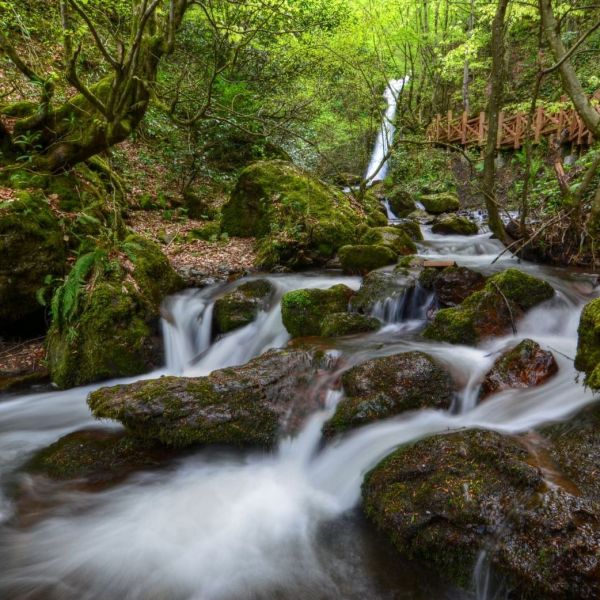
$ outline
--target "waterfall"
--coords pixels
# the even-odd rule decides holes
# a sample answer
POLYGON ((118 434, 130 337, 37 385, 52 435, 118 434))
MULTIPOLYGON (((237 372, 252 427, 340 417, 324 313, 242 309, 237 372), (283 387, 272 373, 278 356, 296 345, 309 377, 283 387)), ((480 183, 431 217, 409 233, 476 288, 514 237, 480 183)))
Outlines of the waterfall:
POLYGON ((396 113, 398 95, 408 81, 408 76, 404 78, 396 80, 390 80, 387 85, 384 93, 384 97, 387 103, 387 107, 376 140, 367 171, 366 169, 365 179, 368 182, 380 181, 386 178, 388 167, 388 161, 383 162, 386 155, 392 145, 395 129, 393 123, 396 113))

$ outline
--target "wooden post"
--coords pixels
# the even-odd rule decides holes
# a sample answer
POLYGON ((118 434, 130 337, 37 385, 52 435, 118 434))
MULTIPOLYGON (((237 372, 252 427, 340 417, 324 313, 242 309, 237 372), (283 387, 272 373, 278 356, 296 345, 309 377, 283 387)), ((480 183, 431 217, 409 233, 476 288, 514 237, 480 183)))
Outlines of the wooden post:
POLYGON ((480 146, 484 146, 485 144, 485 137, 486 139, 485 132, 485 112, 480 112, 479 117, 478 138, 478 142, 480 146))
POLYGON ((449 110, 447 114, 447 142, 450 143, 451 137, 451 131, 453 114, 451 110, 449 110))
POLYGON ((499 113, 498 125, 497 146, 498 149, 502 148, 501 147, 502 140, 504 135, 503 129, 504 123, 504 110, 499 113))
POLYGON ((523 116, 521 112, 516 114, 515 129, 514 149, 518 150, 521 145, 521 138, 523 134, 523 116))
POLYGON ((467 132, 468 114, 465 110, 463 113, 462 120, 462 132, 461 130, 462 138, 462 144, 463 146, 467 144, 467 132))

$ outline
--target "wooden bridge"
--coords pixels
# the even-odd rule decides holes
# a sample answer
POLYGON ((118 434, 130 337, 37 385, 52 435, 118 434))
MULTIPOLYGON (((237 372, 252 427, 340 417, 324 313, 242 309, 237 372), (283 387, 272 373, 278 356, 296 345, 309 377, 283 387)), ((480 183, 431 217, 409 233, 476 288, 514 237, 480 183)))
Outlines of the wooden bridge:
MULTIPOLYGON (((514 114, 500 113, 497 145, 499 149, 520 149, 528 137, 533 139, 534 143, 539 143, 543 137, 553 137, 561 144, 572 144, 580 146, 589 146, 595 140, 573 107, 552 112, 539 106, 528 131, 528 114, 524 112, 514 114)), ((450 110, 445 117, 438 115, 428 129, 427 136, 429 141, 465 146, 485 146, 487 138, 487 120, 484 111, 471 119, 466 111, 456 118, 450 110)))

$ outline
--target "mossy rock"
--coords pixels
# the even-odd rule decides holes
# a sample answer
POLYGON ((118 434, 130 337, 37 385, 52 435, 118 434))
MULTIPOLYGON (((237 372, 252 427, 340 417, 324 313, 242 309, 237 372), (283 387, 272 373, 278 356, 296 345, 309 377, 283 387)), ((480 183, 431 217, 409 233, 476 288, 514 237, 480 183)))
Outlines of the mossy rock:
POLYGON ((576 369, 585 373, 586 377, 586 384, 595 390, 600 389, 600 298, 590 301, 584 308, 581 314, 578 332, 578 337, 577 352, 575 360, 575 365, 576 369))
POLYGON ((283 324, 292 337, 317 336, 321 334, 321 323, 326 316, 347 311, 349 302, 355 292, 343 284, 339 284, 325 290, 319 289, 303 289, 287 292, 282 298, 281 308, 283 324))
POLYGON ((340 248, 338 253, 343 272, 351 274, 365 274, 373 270, 396 263, 398 253, 388 246, 380 245, 362 245, 347 245, 340 248))
POLYGON ((404 218, 390 226, 395 229, 398 229, 404 232, 408 237, 414 241, 423 241, 423 235, 420 226, 418 222, 412 219, 404 218))
POLYGON ((427 194, 421 195, 419 199, 429 214, 436 214, 449 213, 458 211, 460 207, 460 202, 458 198, 455 194, 448 192, 440 192, 442 193, 427 194))
POLYGON ((488 279, 483 289, 472 294, 458 306, 439 310, 434 319, 424 330, 423 335, 428 338, 458 344, 467 344, 474 345, 484 338, 504 335, 526 311, 540 303, 553 297, 555 291, 548 283, 527 274, 517 269, 508 269, 488 279))
POLYGON ((424 268, 419 277, 419 283, 425 288, 435 293, 436 300, 441 308, 453 307, 460 304, 473 293, 482 289, 486 282, 486 277, 479 273, 465 267, 454 266, 450 266, 442 269, 434 268, 424 268))
POLYGON ((321 336, 326 337, 336 337, 374 331, 380 328, 381 323, 377 318, 365 316, 357 313, 340 312, 327 315, 321 322, 321 336))
POLYGON ((501 355, 494 363, 493 367, 486 374, 482 383, 479 398, 483 399, 492 394, 511 389, 524 389, 542 384, 555 374, 558 370, 558 366, 552 352, 543 350, 534 340, 525 339, 517 345, 501 355))
POLYGON ((374 245, 385 246, 391 249, 398 255, 413 255, 416 251, 416 247, 411 236, 402 227, 385 226, 387 227, 377 227, 367 229, 361 237, 361 244, 366 245, 374 245))
POLYGON ((427 354, 420 352, 408 352, 369 360, 349 370, 341 377, 346 396, 340 401, 333 416, 324 426, 324 435, 329 436, 345 432, 349 429, 364 425, 393 416, 405 411, 425 408, 446 409, 450 407, 454 393, 454 384, 450 375, 427 354))
POLYGON ((338 248, 354 242, 356 238, 356 228, 366 220, 366 213, 358 209, 345 194, 335 188, 315 179, 290 163, 282 161, 262 161, 250 165, 241 172, 237 183, 222 212, 222 229, 231 236, 258 237, 258 261, 261 266, 269 268, 279 264, 297 268, 324 264, 335 255, 338 248))
POLYGON ((444 214, 436 218, 432 226, 432 233, 441 234, 451 235, 451 234, 467 236, 476 235, 478 232, 478 227, 476 223, 465 217, 454 214, 444 214))
POLYGON ((397 186, 388 192, 387 197, 392 212, 399 218, 406 217, 416 209, 415 201, 411 193, 400 186, 397 186))
POLYGON ((236 329, 247 325, 253 321, 260 310, 267 310, 273 297, 275 290, 274 286, 267 280, 261 279, 243 283, 233 291, 215 301, 213 316, 214 330, 219 334, 224 334, 236 329))
POLYGON ((131 473, 143 469, 154 469, 174 454, 155 442, 133 437, 122 431, 93 429, 74 432, 62 437, 56 442, 36 453, 24 468, 27 472, 44 475, 55 480, 77 480, 96 485, 116 483, 131 473))
POLYGON ((221 225, 219 221, 215 221, 203 223, 202 227, 197 228, 190 230, 189 237, 193 239, 198 239, 206 241, 216 241, 219 237, 221 233, 221 225))
POLYGON ((426 562, 447 578, 464 587, 470 587, 476 558, 485 550, 493 570, 504 579, 515 598, 594 598, 600 593, 600 581, 597 576, 598 547, 600 543, 600 530, 597 519, 599 505, 560 486, 548 486, 535 459, 517 439, 494 432, 477 430, 435 436, 403 447, 386 458, 366 476, 362 490, 363 508, 369 520, 385 533, 403 556, 426 562))
POLYGON ((158 330, 160 305, 165 296, 181 288, 182 282, 156 244, 133 234, 124 243, 125 255, 130 263, 109 261, 101 251, 93 256, 87 255, 79 260, 93 259, 94 263, 80 276, 77 263, 63 286, 56 291, 53 301, 53 321, 48 333, 47 346, 49 368, 53 382, 63 389, 111 378, 141 374, 159 366, 163 360, 160 335, 158 330))
POLYGON ((50 209, 48 204, 38 193, 16 192, 17 200, 0 202, 0 323, 10 326, 43 310, 35 295, 45 286, 47 281, 63 276, 66 266, 66 246, 61 225, 50 209))
POLYGON ((131 435, 174 447, 183 447, 201 444, 223 444, 272 448, 284 433, 288 435, 297 431, 309 415, 319 408, 319 398, 312 400, 308 391, 318 371, 329 366, 327 359, 319 352, 297 349, 272 350, 244 365, 218 370, 205 377, 168 377, 99 389, 89 395, 88 404, 96 418, 117 420, 122 423, 131 435))

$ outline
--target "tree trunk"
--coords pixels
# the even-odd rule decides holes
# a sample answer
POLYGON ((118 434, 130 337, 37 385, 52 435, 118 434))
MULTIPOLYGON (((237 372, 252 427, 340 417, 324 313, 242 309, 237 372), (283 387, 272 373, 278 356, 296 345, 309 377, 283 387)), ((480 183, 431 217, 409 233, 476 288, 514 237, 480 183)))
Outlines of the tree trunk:
POLYGON ((492 55, 491 88, 487 109, 488 127, 488 134, 484 157, 484 168, 482 182, 482 189, 485 199, 490 229, 497 238, 504 242, 508 240, 499 212, 495 195, 495 180, 496 172, 495 163, 497 152, 497 142, 499 122, 499 117, 503 102, 505 78, 505 18, 509 0, 499 0, 498 7, 492 25, 491 51, 492 55))

